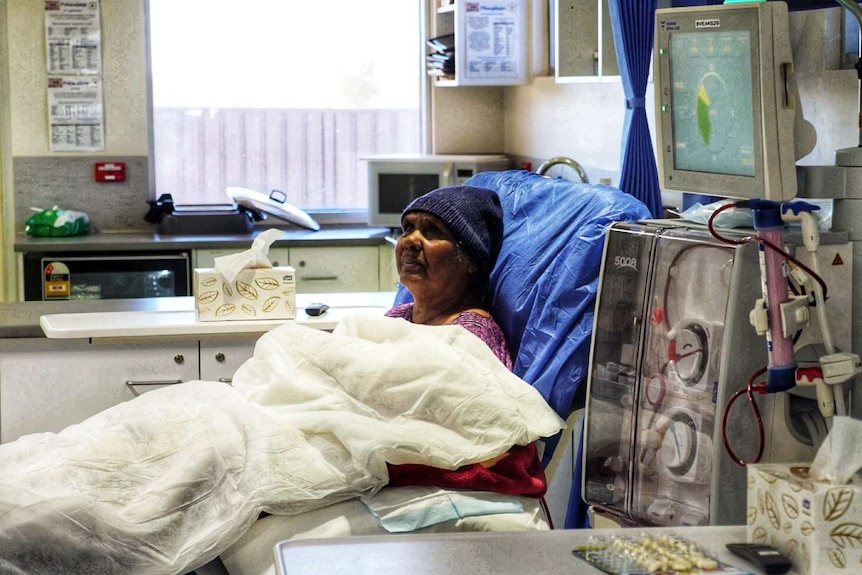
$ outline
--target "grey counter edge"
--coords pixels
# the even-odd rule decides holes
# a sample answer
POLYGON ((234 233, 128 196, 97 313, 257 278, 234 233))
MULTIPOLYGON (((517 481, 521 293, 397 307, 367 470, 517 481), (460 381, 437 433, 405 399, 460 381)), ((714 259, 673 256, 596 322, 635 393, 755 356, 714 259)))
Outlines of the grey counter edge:
MULTIPOLYGON (((250 247, 254 238, 265 229, 260 229, 251 234, 235 235, 162 235, 155 233, 141 232, 119 233, 109 232, 64 238, 36 238, 16 233, 13 250, 18 253, 48 253, 127 251, 169 251, 203 249, 246 249, 250 247)), ((294 229, 284 230, 284 236, 275 242, 273 246, 303 247, 347 245, 384 245, 391 231, 386 228, 352 227, 331 227, 316 231, 294 229)))
POLYGON ((45 335, 40 326, 40 316, 61 313, 83 313, 133 311, 180 311, 194 308, 194 297, 176 297, 174 298, 150 298, 115 300, 73 301, 31 302, 22 302, 0 303, 0 339, 23 338, 44 338, 45 335))

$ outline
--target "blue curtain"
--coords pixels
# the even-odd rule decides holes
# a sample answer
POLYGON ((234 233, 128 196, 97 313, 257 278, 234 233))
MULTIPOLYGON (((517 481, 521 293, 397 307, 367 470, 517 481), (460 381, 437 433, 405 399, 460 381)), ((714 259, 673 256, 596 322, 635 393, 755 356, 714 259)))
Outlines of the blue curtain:
POLYGON ((609 0, 610 15, 614 33, 615 47, 625 93, 627 109, 623 133, 622 161, 619 188, 645 203, 654 218, 664 217, 657 170, 645 106, 645 95, 649 77, 654 38, 654 14, 658 0, 609 0))

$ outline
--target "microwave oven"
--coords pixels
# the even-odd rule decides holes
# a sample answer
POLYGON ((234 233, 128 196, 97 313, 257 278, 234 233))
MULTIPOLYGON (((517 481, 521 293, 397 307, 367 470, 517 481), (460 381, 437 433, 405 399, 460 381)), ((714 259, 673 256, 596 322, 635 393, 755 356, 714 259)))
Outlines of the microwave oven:
POLYGON ((505 155, 382 155, 363 158, 367 164, 368 184, 368 224, 372 226, 395 228, 400 228, 402 211, 414 199, 437 188, 462 184, 478 172, 507 170, 510 162, 505 155))

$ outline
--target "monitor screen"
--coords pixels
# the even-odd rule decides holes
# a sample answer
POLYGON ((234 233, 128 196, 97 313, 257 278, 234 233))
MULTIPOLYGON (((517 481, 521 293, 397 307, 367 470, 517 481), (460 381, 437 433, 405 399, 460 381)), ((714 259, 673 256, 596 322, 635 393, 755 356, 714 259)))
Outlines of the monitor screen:
POLYGON ((781 201, 796 196, 794 133, 795 101, 787 87, 787 77, 792 71, 786 4, 782 2, 766 2, 692 8, 661 9, 656 12, 655 84, 657 113, 658 162, 663 189, 734 198, 761 198, 781 201))
POLYGON ((675 164, 680 170, 699 171, 748 176, 755 176, 755 166, 750 34, 746 29, 726 32, 696 33, 682 33, 672 35, 670 53, 688 55, 670 60, 674 104, 671 110, 675 136, 675 164))

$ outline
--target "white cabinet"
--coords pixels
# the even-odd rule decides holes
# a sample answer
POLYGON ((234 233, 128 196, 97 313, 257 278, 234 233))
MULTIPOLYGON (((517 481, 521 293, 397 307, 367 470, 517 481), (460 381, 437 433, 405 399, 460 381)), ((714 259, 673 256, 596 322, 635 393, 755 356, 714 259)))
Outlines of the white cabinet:
POLYGON ((218 381, 226 383, 230 383, 236 370, 253 355, 255 344, 259 336, 255 335, 238 335, 229 337, 200 340, 200 379, 207 381, 218 381))
POLYGON ((436 86, 493 86, 516 85, 527 83, 531 66, 529 59, 529 0, 434 0, 434 12, 431 33, 434 38, 454 47, 455 72, 444 76, 433 76, 436 86))
POLYGON ((297 293, 330 293, 379 291, 379 265, 378 246, 334 246, 332 247, 307 247, 289 248, 289 263, 296 271, 296 279, 297 293))
POLYGON ((61 340, 40 338, 0 339, 0 443, 12 441, 23 435, 38 432, 56 432, 137 395, 169 385, 200 379, 206 381, 229 383, 238 367, 252 356, 259 335, 240 334, 235 336, 204 339, 126 340, 111 342, 76 339, 61 340))
POLYGON ((0 339, 0 442, 7 442, 29 433, 49 431, 54 432, 81 421, 115 404, 131 399, 136 395, 168 384, 198 379, 198 341, 170 343, 165 342, 92 344, 87 340, 53 340, 41 338, 17 339, 0 339))
MULTIPOLYGON (((380 246, 341 246, 302 247, 275 247, 270 249, 269 254, 272 265, 289 265, 295 268, 297 293, 330 293, 392 291, 391 287, 383 288, 380 279, 380 258, 378 251, 380 246)), ((198 268, 213 267, 215 257, 242 251, 234 249, 197 249, 194 254, 194 266, 198 268)))

